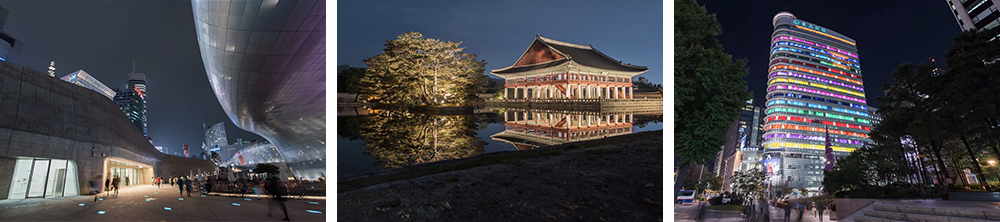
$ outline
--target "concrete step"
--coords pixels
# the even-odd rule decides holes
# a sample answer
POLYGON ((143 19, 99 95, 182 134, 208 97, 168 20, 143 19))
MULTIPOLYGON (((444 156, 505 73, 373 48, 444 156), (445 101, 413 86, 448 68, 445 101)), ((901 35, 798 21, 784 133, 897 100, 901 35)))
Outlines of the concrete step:
POLYGON ((946 208, 922 206, 903 206, 874 203, 873 209, 877 211, 892 212, 906 214, 912 214, 916 216, 923 215, 930 217, 938 216, 951 217, 958 219, 964 218, 976 220, 1000 220, 1000 211, 992 209, 974 208, 946 208))
MULTIPOLYGON (((973 222, 971 221, 979 222, 996 221, 983 218, 974 218, 955 216, 951 216, 905 212, 891 211, 884 211, 887 207, 878 207, 877 205, 871 209, 865 209, 863 216, 884 220, 906 221, 919 222, 956 222, 960 221, 965 222, 973 222)), ((940 209, 932 209, 936 211, 940 209)))
POLYGON ((855 215, 853 219, 854 221, 863 222, 904 222, 906 221, 896 220, 883 218, 864 216, 866 215, 855 215))

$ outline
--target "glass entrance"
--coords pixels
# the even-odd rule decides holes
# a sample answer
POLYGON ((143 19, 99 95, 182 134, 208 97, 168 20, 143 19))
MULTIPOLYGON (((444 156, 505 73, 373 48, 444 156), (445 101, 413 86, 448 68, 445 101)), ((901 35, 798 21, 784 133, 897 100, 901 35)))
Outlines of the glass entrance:
POLYGON ((139 184, 138 180, 140 177, 139 171, 137 168, 115 167, 111 167, 111 171, 109 175, 113 177, 116 176, 120 177, 120 186, 124 186, 135 185, 139 184))
POLYGON ((24 157, 19 157, 16 163, 12 180, 12 185, 8 197, 10 199, 39 198, 43 198, 60 197, 68 195, 79 195, 79 188, 76 165, 73 161, 54 159, 39 159, 24 157))

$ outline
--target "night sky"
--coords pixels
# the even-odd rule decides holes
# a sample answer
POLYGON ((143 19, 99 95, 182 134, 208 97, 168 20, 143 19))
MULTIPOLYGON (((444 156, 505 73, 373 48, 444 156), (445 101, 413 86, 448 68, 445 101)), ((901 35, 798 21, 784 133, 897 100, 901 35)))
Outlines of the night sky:
POLYGON ((56 62, 56 76, 61 77, 77 70, 82 69, 111 88, 121 88, 126 84, 134 59, 137 72, 145 73, 147 78, 147 117, 148 133, 156 146, 165 146, 170 153, 178 152, 183 156, 182 143, 188 143, 192 156, 199 155, 204 137, 202 122, 209 126, 219 122, 225 122, 230 144, 239 136, 246 140, 264 140, 258 136, 236 127, 224 112, 209 85, 201 58, 196 38, 190 1, 0 1, 0 5, 10 12, 3 30, 24 43, 22 66, 46 73, 51 60, 56 62))
POLYGON ((774 15, 781 11, 789 11, 798 18, 840 33, 854 39, 857 43, 862 73, 868 104, 877 107, 876 98, 884 95, 881 89, 882 83, 892 81, 891 74, 895 67, 904 62, 919 63, 932 57, 943 62, 943 56, 952 44, 952 36, 962 32, 946 1, 939 0, 927 1, 823 1, 779 0, 758 1, 711 0, 699 0, 699 4, 704 5, 710 13, 715 13, 723 28, 723 34, 719 38, 726 51, 735 58, 747 58, 750 72, 747 78, 749 89, 754 92, 754 104, 763 105, 765 100, 770 38, 773 31, 771 22, 774 15))
POLYGON ((512 65, 528 47, 536 34, 553 39, 576 44, 589 45, 617 60, 636 65, 649 67, 649 71, 641 75, 653 83, 662 84, 664 70, 663 63, 662 38, 663 24, 662 1, 528 1, 524 0, 506 1, 394 1, 342 1, 338 3, 337 65, 351 65, 357 67, 367 67, 362 60, 381 54, 386 41, 408 31, 422 32, 424 37, 462 43, 465 52, 477 54, 478 58, 487 61, 484 74, 512 65))

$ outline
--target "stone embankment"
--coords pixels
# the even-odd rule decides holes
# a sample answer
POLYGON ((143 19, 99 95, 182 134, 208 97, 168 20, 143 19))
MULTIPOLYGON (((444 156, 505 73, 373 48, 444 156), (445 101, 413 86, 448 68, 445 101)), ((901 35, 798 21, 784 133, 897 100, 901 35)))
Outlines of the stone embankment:
POLYGON ((338 202, 338 220, 343 221, 662 221, 663 199, 663 149, 662 130, 561 145, 523 152, 509 152, 483 155, 478 157, 400 169, 339 181, 338 202))

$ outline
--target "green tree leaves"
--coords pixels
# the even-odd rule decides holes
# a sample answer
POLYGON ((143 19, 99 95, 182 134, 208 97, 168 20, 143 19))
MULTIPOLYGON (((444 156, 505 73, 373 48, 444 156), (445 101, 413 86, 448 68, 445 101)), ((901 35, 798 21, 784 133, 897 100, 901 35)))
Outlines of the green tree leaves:
POLYGON ((464 48, 458 47, 462 42, 450 42, 433 39, 425 39, 420 32, 407 32, 392 40, 388 40, 382 54, 364 60, 369 68, 364 78, 361 79, 361 92, 375 97, 375 102, 396 106, 431 105, 443 105, 448 104, 463 105, 466 101, 475 99, 480 87, 479 83, 485 78, 484 72, 485 60, 477 60, 476 55, 463 52, 464 48))

